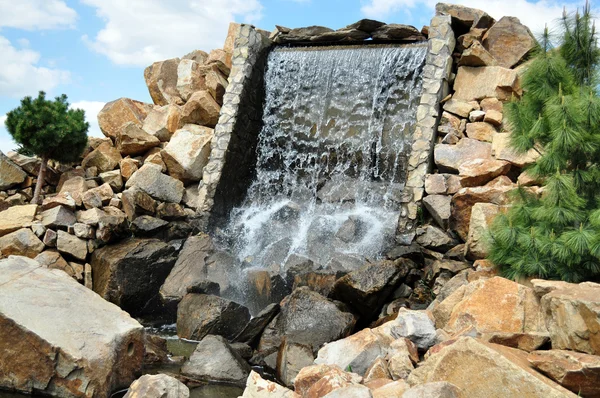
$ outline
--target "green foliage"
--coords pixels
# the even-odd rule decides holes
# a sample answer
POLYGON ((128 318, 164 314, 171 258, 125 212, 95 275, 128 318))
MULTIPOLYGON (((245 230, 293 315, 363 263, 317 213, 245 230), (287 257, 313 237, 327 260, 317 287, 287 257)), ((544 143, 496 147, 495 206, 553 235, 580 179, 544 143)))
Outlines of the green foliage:
POLYGON ((490 230, 491 248, 489 259, 501 266, 507 277, 516 278, 530 276, 571 281, 600 280, 600 99, 596 92, 598 66, 600 62, 600 53, 589 5, 585 5, 583 12, 572 15, 565 14, 562 20, 563 33, 559 49, 552 49, 548 29, 541 40, 540 50, 523 77, 524 97, 505 104, 505 114, 512 132, 511 144, 519 153, 535 149, 543 155, 527 170, 530 174, 545 181, 541 198, 531 194, 521 187, 515 192, 511 207, 508 212, 497 217, 490 230))
POLYGON ((27 154, 66 163, 76 162, 87 145, 87 132, 90 124, 85 121, 84 111, 80 109, 69 109, 66 95, 59 96, 53 101, 45 99, 45 92, 40 92, 37 98, 33 99, 28 96, 21 100, 21 105, 7 114, 6 125, 7 129, 14 139, 21 147, 21 151, 27 154))

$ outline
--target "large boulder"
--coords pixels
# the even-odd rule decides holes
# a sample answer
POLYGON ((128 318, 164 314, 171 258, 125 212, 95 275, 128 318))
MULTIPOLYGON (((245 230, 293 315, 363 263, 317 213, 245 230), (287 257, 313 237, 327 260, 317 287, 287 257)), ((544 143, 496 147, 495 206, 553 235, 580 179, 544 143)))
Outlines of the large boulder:
POLYGON ((87 244, 87 240, 79 238, 64 231, 59 230, 57 236, 57 241, 56 245, 59 252, 66 254, 75 258, 79 260, 85 261, 88 253, 87 244))
POLYGON ((499 277, 494 277, 489 279, 478 280, 459 288, 433 309, 437 328, 443 329, 450 334, 458 332, 472 325, 479 333, 499 332, 516 333, 539 332, 545 331, 539 301, 532 289, 512 281, 499 277))
POLYGON ((103 299, 62 272, 41 267, 37 262, 20 257, 12 257, 6 260, 0 260, 0 350, 2 357, 0 364, 0 388, 31 394, 39 392, 60 397, 73 397, 110 396, 113 391, 127 387, 141 372, 144 350, 144 331, 142 326, 119 308, 103 299))
POLYGON ((9 159, 5 154, 0 151, 0 190, 5 190, 13 187, 25 181, 27 174, 26 172, 22 170, 19 166, 9 159))
POLYGON ((377 334, 385 336, 392 340, 402 338, 406 338, 416 345, 419 350, 425 350, 434 345, 436 340, 436 334, 434 322, 428 312, 411 310, 401 308, 397 314, 396 319, 385 323, 374 330, 377 334))
POLYGON ((267 326, 280 311, 279 303, 272 303, 266 307, 251 319, 240 333, 235 337, 234 341, 239 342, 246 343, 253 346, 256 340, 267 326))
POLYGON ((584 397, 600 397, 600 356, 585 354, 572 351, 560 350, 552 350, 548 351, 536 351, 529 354, 527 358, 532 365, 541 372, 564 387, 577 394, 584 397))
POLYGON ((520 168, 533 164, 541 156, 539 151, 535 149, 531 149, 527 152, 523 154, 518 153, 510 144, 511 137, 511 133, 494 133, 492 139, 492 155, 497 159, 509 162, 520 168))
POLYGON ((246 387, 241 398, 300 398, 300 395, 296 394, 295 392, 277 384, 271 381, 265 380, 257 373, 255 371, 251 371, 246 383, 246 387))
POLYGON ((144 70, 144 77, 151 97, 155 104, 163 106, 171 104, 182 105, 183 101, 180 96, 177 87, 179 58, 174 58, 163 61, 155 62, 144 70))
POLYGON ((158 374, 156 375, 144 375, 131 384, 124 398, 189 398, 190 394, 189 388, 174 377, 164 374, 158 374))
POLYGON ((371 32, 371 36, 373 40, 423 40, 424 38, 420 31, 413 26, 400 24, 385 24, 371 32))
POLYGON ((243 385, 251 371, 249 366, 231 347, 223 337, 210 335, 203 338, 199 343, 191 356, 181 369, 181 374, 186 377, 202 381, 213 381, 243 385))
MULTIPOLYGON (((444 229, 444 230, 448 228, 449 221, 451 214, 451 203, 452 197, 447 195, 427 195, 423 200, 423 204, 425 208, 435 221, 440 228, 444 229)), ((445 180, 444 183, 445 186, 445 180)))
POLYGON ((340 339, 349 335, 355 325, 356 319, 342 303, 331 301, 306 287, 300 287, 282 301, 280 313, 275 317, 267 327, 261 338, 259 345, 260 351, 274 347, 279 347, 284 337, 291 341, 312 346, 314 353, 325 343, 340 339))
POLYGON ((219 69, 216 65, 206 66, 192 59, 182 59, 179 63, 177 71, 177 83, 176 87, 180 96, 184 102, 188 101, 194 92, 206 89, 206 75, 212 68, 219 69))
POLYGON ((491 158, 491 144, 468 138, 463 138, 456 145, 440 144, 435 145, 434 154, 435 163, 441 171, 458 172, 460 168, 464 163, 478 159, 487 159, 491 158))
POLYGON ((0 237, 0 257, 7 257, 10 255, 18 255, 31 258, 35 258, 38 254, 44 250, 44 243, 28 228, 21 228, 21 229, 0 237))
POLYGON ((500 207, 494 204, 488 203, 476 203, 473 207, 472 206, 468 237, 466 245, 467 255, 470 259, 483 259, 487 257, 489 253, 489 240, 488 231, 495 218, 500 212, 500 207))
POLYGON ((160 141, 157 137, 146 132, 139 124, 132 122, 128 122, 121 127, 121 128, 118 132, 116 139, 116 145, 122 156, 123 155, 131 155, 131 156, 144 154, 146 152, 150 149, 159 145, 160 141))
POLYGON ((160 141, 164 142, 169 140, 176 130, 182 127, 181 118, 181 111, 179 107, 175 105, 165 105, 167 106, 158 107, 152 110, 148 115, 144 121, 143 130, 159 139, 160 141))
POLYGON ((187 339, 200 340, 209 335, 217 335, 222 336, 231 341, 241 332, 250 319, 250 312, 246 307, 234 302, 214 295, 189 293, 185 296, 178 306, 177 313, 177 332, 179 337, 187 339))
POLYGON ((522 91, 520 87, 519 78, 516 71, 499 66, 473 67, 461 66, 458 70, 454 85, 455 93, 453 98, 457 100, 466 101, 481 100, 488 97, 495 98, 502 100, 509 100, 513 95, 520 96, 522 91))
POLYGON ((481 186, 501 175, 507 174, 511 167, 510 163, 492 158, 486 158, 482 159, 475 159, 464 162, 459 166, 459 173, 461 180, 461 186, 466 187, 481 186))
POLYGON ((131 122, 141 127, 144 120, 148 113, 151 109, 151 105, 126 98, 121 98, 111 102, 108 102, 98 114, 98 123, 100 128, 104 135, 113 139, 117 138, 119 132, 126 123, 131 122))
POLYGON ((169 175, 177 179, 184 181, 199 181, 202 177, 204 168, 208 162, 211 150, 211 142, 213 135, 213 129, 195 125, 186 125, 181 129, 176 132, 162 152, 162 156, 168 170, 169 175))
POLYGON ((487 343, 468 337, 458 339, 458 340, 432 355, 410 374, 407 382, 412 386, 433 382, 447 381, 459 388, 463 397, 484 398, 518 397, 527 398, 541 397, 554 398, 576 397, 574 394, 532 369, 527 361, 527 353, 514 349, 494 344, 487 343))
POLYGON ((207 90, 202 90, 192 94, 186 103, 181 109, 181 124, 195 124, 212 127, 214 128, 218 121, 221 107, 207 90))
POLYGON ((151 312, 155 309, 154 305, 158 298, 158 290, 171 270, 176 260, 175 250, 172 246, 155 239, 130 239, 116 244, 103 247, 94 251, 91 260, 93 272, 93 290, 105 299, 116 304, 134 316, 151 312))
MULTIPOLYGON (((61 195, 70 196, 75 202, 76 206, 81 206, 83 194, 87 191, 88 187, 86 183, 85 178, 81 176, 75 176, 63 182, 62 186, 56 188, 59 192, 59 196, 61 195)), ((52 206, 44 209, 45 210, 56 206, 52 206)), ((44 206, 44 203, 41 205, 44 206)))
POLYGON ((96 167, 98 172, 105 172, 113 170, 117 167, 122 159, 121 155, 118 149, 111 145, 110 143, 104 142, 89 154, 82 160, 82 167, 87 168, 96 167))
POLYGON ((513 68, 523 61, 528 54, 537 46, 537 42, 529 28, 521 23, 518 18, 505 16, 498 21, 488 30, 483 38, 483 45, 496 60, 500 66, 507 68, 513 68))
POLYGON ((121 198, 123 211, 125 212, 129 221, 133 221, 140 215, 152 215, 156 213, 157 203, 153 198, 140 188, 135 186, 122 192, 121 198))
POLYGON ((34 203, 30 205, 14 206, 0 212, 0 237, 29 225, 33 222, 38 208, 34 203))
POLYGON ((285 386, 292 386, 295 378, 303 367, 312 366, 314 358, 312 348, 312 347, 302 344, 291 342, 286 340, 285 338, 278 352, 276 369, 278 379, 282 381, 285 386))
POLYGON ((459 388, 452 384, 447 382, 430 382, 409 389, 403 393, 402 398, 462 398, 463 394, 459 388))
POLYGON ((452 18, 452 22, 458 26, 462 30, 468 31, 472 28, 488 29, 495 21, 494 19, 482 10, 476 9, 454 4, 438 3, 436 6, 436 12, 443 15, 450 15, 452 18))
POLYGON ((162 174, 162 170, 160 166, 152 163, 146 163, 129 178, 126 184, 126 188, 137 187, 146 192, 155 199, 166 202, 179 203, 183 197, 184 187, 183 182, 169 176, 162 174))
POLYGON ((546 323, 551 339, 553 348, 574 350, 594 355, 600 355, 600 284, 586 282, 578 285, 574 284, 563 284, 542 297, 541 301, 546 323))

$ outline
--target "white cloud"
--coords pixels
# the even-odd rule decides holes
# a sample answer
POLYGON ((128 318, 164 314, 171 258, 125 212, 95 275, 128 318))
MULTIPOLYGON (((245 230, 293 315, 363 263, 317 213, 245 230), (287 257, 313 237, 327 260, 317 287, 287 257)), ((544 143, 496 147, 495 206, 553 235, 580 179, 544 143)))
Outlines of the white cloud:
POLYGON ((40 59, 40 54, 30 49, 16 49, 6 37, 0 36, 0 52, 2 60, 2 66, 0 69, 0 96, 4 95, 17 98, 27 95, 35 96, 39 90, 48 91, 63 83, 67 83, 70 79, 70 73, 67 71, 37 66, 40 59))
POLYGON ((92 38, 83 35, 83 40, 95 51, 105 55, 116 64, 125 65, 146 66, 159 60, 180 56, 196 49, 207 50, 223 47, 229 23, 239 18, 245 22, 252 22, 260 19, 261 5, 259 0, 222 0, 218 1, 174 0, 169 1, 157 0, 82 0, 85 4, 95 7, 97 15, 105 21, 105 27, 92 38))
MULTIPOLYGON (((479 0, 456 0, 451 3, 460 4, 469 7, 482 9, 496 19, 499 19, 504 16, 514 16, 520 19, 521 22, 526 25, 535 33, 541 32, 544 28, 545 24, 552 26, 556 20, 561 17, 564 5, 569 11, 584 4, 576 4, 561 2, 550 0, 542 0, 531 2, 524 0, 514 0, 510 1, 502 0, 489 0, 482 2, 479 0)), ((361 8, 362 13, 367 17, 384 19, 393 13, 403 10, 408 11, 413 10, 417 7, 425 6, 433 10, 437 1, 427 0, 368 0, 370 1, 361 8)))
POLYGON ((5 127, 5 123, 7 116, 3 114, 0 118, 0 151, 6 154, 8 152, 17 148, 17 146, 12 139, 5 127))
POLYGON ((106 103, 97 101, 79 101, 71 104, 70 103, 70 107, 74 109, 83 109, 85 112, 86 121, 89 122, 90 126, 88 133, 89 136, 100 137, 104 137, 104 135, 101 131, 98 124, 97 116, 100 111, 106 103))
POLYGON ((44 29, 51 29, 65 27, 73 27, 77 17, 76 11, 68 7, 63 0, 0 0, 0 27, 9 27, 29 30, 44 29))

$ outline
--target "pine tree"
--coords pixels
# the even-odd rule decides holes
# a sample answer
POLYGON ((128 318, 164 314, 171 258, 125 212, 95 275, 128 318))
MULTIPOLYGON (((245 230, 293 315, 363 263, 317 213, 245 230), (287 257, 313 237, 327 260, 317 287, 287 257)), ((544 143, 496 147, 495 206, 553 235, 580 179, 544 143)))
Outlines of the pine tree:
POLYGON ((5 122, 7 129, 17 144, 21 146, 19 151, 25 154, 39 156, 41 160, 41 164, 32 203, 39 203, 40 196, 48 161, 53 160, 64 163, 71 163, 77 161, 85 148, 87 143, 87 132, 90 124, 85 121, 84 111, 80 109, 70 109, 66 94, 58 97, 53 101, 45 99, 45 93, 41 91, 36 99, 29 96, 22 99, 20 106, 9 112, 5 122))
POLYGON ((540 41, 540 50, 523 76, 523 98, 505 104, 505 113, 512 131, 511 144, 519 153, 535 149, 542 155, 527 171, 531 175, 544 181, 542 197, 534 196, 524 188, 516 189, 511 207, 506 213, 497 217, 490 231, 491 247, 489 259, 501 267, 507 277, 515 278, 529 276, 570 281, 598 280, 600 276, 600 102, 597 91, 600 57, 594 23, 588 2, 582 12, 570 15, 565 12, 561 21, 562 35, 558 48, 552 47, 548 28, 540 41))

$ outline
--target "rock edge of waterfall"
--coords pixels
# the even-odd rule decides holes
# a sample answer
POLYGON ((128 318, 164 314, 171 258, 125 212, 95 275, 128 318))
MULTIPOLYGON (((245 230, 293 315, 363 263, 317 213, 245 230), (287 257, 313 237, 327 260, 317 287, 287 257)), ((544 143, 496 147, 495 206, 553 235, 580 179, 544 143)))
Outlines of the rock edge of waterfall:
MULTIPOLYGON (((431 25, 422 28, 365 19, 337 30, 316 26, 292 29, 279 26, 271 33, 246 24, 231 24, 223 48, 155 62, 143 72, 153 104, 123 98, 107 103, 97 118, 105 138, 91 138, 78 165, 49 164, 41 203, 30 203, 41 160, 12 152, 0 155, 0 390, 60 397, 106 397, 128 387, 127 397, 190 397, 194 388, 219 385, 245 398, 282 397, 600 397, 600 284, 504 279, 487 259, 485 233, 495 215, 505 211, 509 194, 520 185, 535 195, 542 195, 541 183, 521 170, 539 157, 539 153, 515 153, 509 146, 511 132, 503 117, 503 103, 522 94, 519 81, 536 42, 528 28, 511 16, 496 21, 483 10, 438 3, 431 25), (298 254, 257 269, 248 258, 240 261, 220 244, 219 217, 244 192, 245 167, 256 160, 247 150, 253 141, 244 127, 260 121, 265 55, 273 47, 376 44, 429 46, 409 163, 411 176, 397 199, 420 224, 401 232, 379 258, 340 257, 325 265, 298 254), (158 325, 172 325, 180 339, 166 335, 158 325), (186 345, 187 351, 175 351, 175 344, 186 345)), ((348 241, 361 232, 360 221, 350 218, 335 232, 335 240, 348 241)), ((285 205, 274 215, 283 219, 298 212, 297 206, 285 205)))

